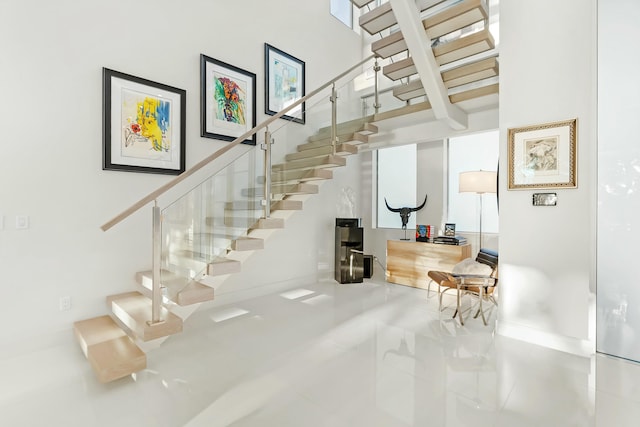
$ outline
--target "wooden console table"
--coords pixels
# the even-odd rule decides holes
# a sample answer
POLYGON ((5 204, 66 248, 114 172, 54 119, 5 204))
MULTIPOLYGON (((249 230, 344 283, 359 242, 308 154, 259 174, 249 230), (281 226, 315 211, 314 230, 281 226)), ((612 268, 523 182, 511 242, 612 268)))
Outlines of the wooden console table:
POLYGON ((448 245, 423 242, 394 240, 388 240, 386 256, 386 281, 393 283, 426 289, 429 281, 427 274, 430 270, 446 271, 450 272, 455 264, 471 256, 471 245, 448 245))

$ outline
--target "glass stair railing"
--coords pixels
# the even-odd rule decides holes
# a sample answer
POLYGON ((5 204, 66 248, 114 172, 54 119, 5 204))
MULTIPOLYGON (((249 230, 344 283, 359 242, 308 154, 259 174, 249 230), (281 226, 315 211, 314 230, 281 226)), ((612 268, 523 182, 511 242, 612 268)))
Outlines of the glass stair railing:
MULTIPOLYGON (((391 113, 397 116, 413 105, 429 108, 426 96, 399 98, 393 90, 395 81, 384 76, 384 68, 398 62, 399 57, 376 61, 372 55, 239 137, 131 207, 102 227, 106 230, 144 206, 153 202, 153 260, 151 270, 139 273, 139 279, 153 300, 152 323, 161 321, 161 305, 171 303, 186 305, 213 298, 213 288, 218 282, 214 279, 240 270, 239 252, 262 248, 262 241, 252 236, 252 230, 263 228, 281 228, 285 222, 282 212, 301 209, 303 197, 320 191, 314 181, 332 178, 332 168, 346 165, 346 157, 356 153, 366 146, 377 129, 371 122, 391 113), (300 106, 305 107, 306 125, 281 118, 300 106), (195 181, 187 191, 165 203, 161 202, 166 192, 195 181), (260 143, 258 147, 240 144, 255 134, 260 143), (220 166, 223 157, 231 159, 220 166), (204 179, 196 178, 207 171, 204 179)), ((451 8, 464 8, 476 11, 478 7, 465 6, 479 0, 468 0, 454 3, 451 8)), ((391 28, 386 30, 391 35, 399 32, 391 28)))
MULTIPOLYGON (((425 95, 403 99, 392 91, 398 79, 390 79, 380 70, 411 57, 405 52, 376 62, 373 55, 355 65, 202 160, 180 175, 140 200, 100 227, 106 231, 139 210, 152 205, 152 237, 153 245, 151 269, 136 274, 143 291, 108 296, 107 300, 116 321, 111 322, 104 316, 76 323, 75 332, 83 347, 91 347, 85 353, 97 371, 114 373, 100 379, 106 382, 140 369, 147 361, 139 351, 118 361, 110 357, 99 363, 91 350, 97 341, 109 352, 120 352, 123 341, 134 344, 118 330, 124 328, 139 340, 158 344, 157 340, 182 330, 182 322, 194 309, 194 303, 213 299, 215 289, 229 274, 239 271, 242 261, 253 251, 263 248, 261 229, 283 228, 286 217, 293 211, 302 209, 305 198, 319 191, 319 182, 333 178, 333 168, 347 165, 347 156, 375 147, 379 123, 391 128, 386 120, 430 109, 425 95), (282 118, 300 105, 305 105, 306 124, 302 125, 282 118), (256 134, 259 147, 241 144, 256 134), (113 338, 113 347, 104 343, 105 332, 113 338)), ((402 119, 404 124, 418 124, 430 119, 425 114, 402 119)), ((454 67, 449 80, 463 81, 469 78, 454 67)), ((392 24, 383 37, 400 32, 392 24)), ((405 77, 399 81, 409 85, 417 77, 405 77)), ((454 95, 462 99, 466 96, 464 89, 454 95)), ((486 64, 479 72, 483 73, 494 64, 486 64)), ((446 1, 437 3, 456 5, 458 1, 446 1)), ((417 0, 419 4, 430 4, 431 0, 417 0)))
POLYGON ((358 153, 357 144, 366 141, 366 134, 372 132, 361 119, 362 104, 352 76, 369 74, 374 62, 370 57, 265 121, 137 203, 103 226, 105 231, 144 206, 153 203, 153 258, 151 270, 138 273, 138 279, 152 303, 149 324, 163 323, 164 306, 175 305, 184 306, 213 299, 218 279, 240 270, 242 257, 239 253, 263 248, 263 240, 253 235, 255 230, 284 227, 284 213, 302 209, 302 200, 297 197, 318 193, 317 181, 332 178, 331 168, 346 165, 345 155, 358 153), (289 120, 277 120, 297 105, 305 105, 306 122, 304 126, 289 120), (184 193, 161 206, 161 198, 178 186, 183 187, 194 181, 184 193), (240 144, 252 135, 257 134, 258 146, 240 144), (338 121, 351 122, 359 118, 362 123, 342 126, 338 126, 338 121), (222 157, 231 159, 221 164, 222 157), (206 170, 204 179, 197 178, 206 170))

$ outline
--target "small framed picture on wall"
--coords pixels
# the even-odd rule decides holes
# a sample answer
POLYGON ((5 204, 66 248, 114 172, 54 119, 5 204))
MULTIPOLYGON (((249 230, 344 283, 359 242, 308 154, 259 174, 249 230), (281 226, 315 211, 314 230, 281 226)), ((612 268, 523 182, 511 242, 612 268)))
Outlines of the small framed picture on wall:
POLYGON ((451 236, 451 237, 455 236, 456 225, 453 223, 446 223, 444 229, 444 235, 447 236, 451 236))

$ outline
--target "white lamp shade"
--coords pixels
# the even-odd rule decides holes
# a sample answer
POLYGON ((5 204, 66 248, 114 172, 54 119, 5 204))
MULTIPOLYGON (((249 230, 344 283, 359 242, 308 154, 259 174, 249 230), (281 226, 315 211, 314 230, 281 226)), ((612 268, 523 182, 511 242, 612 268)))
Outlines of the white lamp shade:
POLYGON ((484 193, 497 193, 497 172, 493 171, 469 171, 459 173, 459 192, 472 192, 481 194, 484 193))

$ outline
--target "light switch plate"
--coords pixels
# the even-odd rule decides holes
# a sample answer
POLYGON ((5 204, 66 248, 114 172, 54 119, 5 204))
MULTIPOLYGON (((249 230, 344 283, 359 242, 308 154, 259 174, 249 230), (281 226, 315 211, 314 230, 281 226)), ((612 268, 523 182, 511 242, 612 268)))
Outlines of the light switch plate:
POLYGON ((18 229, 28 229, 29 227, 29 217, 25 215, 20 215, 16 216, 15 228, 18 229))
POLYGON ((557 206, 557 193, 534 193, 532 197, 532 202, 533 206, 557 206))

